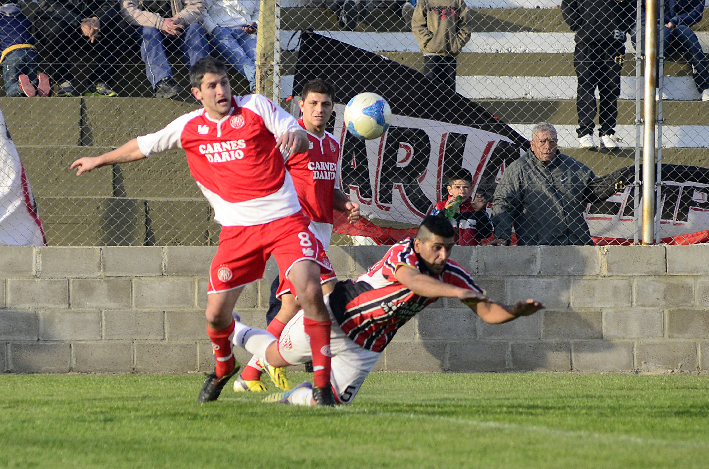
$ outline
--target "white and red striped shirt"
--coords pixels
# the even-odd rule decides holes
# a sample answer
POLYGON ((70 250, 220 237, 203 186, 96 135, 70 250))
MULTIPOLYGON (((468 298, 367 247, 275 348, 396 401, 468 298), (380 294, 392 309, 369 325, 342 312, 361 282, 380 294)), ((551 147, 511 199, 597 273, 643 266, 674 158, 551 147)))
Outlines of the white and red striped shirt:
POLYGON ((301 209, 291 177, 285 169, 285 159, 276 146, 276 138, 290 131, 302 130, 295 119, 284 110, 261 95, 252 94, 244 96, 233 96, 231 109, 228 115, 219 120, 211 119, 203 108, 179 117, 162 129, 154 133, 138 137, 138 145, 142 153, 148 157, 154 154, 176 148, 184 148, 191 174, 215 211, 215 221, 223 226, 250 226, 268 223, 296 213, 301 209))
POLYGON ((413 238, 407 238, 392 246, 383 258, 358 277, 357 282, 343 281, 338 283, 329 298, 330 307, 342 330, 348 337, 363 348, 380 353, 393 338, 398 330, 415 315, 437 299, 425 297, 416 294, 398 281, 395 276, 396 270, 401 266, 411 267, 449 284, 483 293, 482 289, 476 285, 468 272, 455 262, 448 260, 442 273, 437 276, 428 273, 414 250, 413 238))
MULTIPOLYGON (((292 178, 304 213, 312 220, 311 229, 320 240, 326 250, 329 246, 333 225, 333 203, 335 190, 340 188, 339 151, 339 144, 332 134, 326 131, 322 138, 308 131, 309 151, 292 155, 286 162, 286 167, 292 178)), ((301 118, 298 122, 301 127, 306 128, 301 118)))

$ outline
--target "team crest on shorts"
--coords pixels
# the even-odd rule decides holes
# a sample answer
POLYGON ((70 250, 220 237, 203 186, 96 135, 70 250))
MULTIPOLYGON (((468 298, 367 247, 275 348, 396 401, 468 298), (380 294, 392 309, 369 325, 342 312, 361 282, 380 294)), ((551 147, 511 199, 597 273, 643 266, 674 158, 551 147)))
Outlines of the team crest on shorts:
POLYGON ((233 278, 233 275, 231 269, 225 265, 221 265, 217 272, 217 277, 221 282, 225 283, 229 281, 233 278))
POLYGON ((281 348, 287 350, 292 350, 293 348, 292 342, 289 336, 286 339, 282 341, 283 342, 279 344, 279 348, 281 348))
POLYGON ((230 124, 234 129, 238 129, 242 128, 245 124, 245 120, 243 116, 244 115, 238 114, 240 115, 235 115, 230 118, 230 124))

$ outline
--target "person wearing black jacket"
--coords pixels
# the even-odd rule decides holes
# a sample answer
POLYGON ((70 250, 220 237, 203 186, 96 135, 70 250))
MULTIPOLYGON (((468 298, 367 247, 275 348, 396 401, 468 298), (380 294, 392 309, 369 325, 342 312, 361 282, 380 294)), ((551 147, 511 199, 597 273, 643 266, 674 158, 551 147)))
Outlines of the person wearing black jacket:
POLYGON ((62 0, 39 0, 35 24, 37 38, 42 46, 41 55, 54 82, 58 84, 57 96, 78 96, 73 69, 72 55, 78 50, 89 51, 90 56, 95 62, 92 70, 87 73, 87 92, 104 96, 115 96, 113 77, 123 52, 127 48, 125 42, 131 37, 125 33, 126 27, 120 14, 120 6, 118 0, 94 0, 84 1, 62 0))
POLYGON ((600 99, 599 110, 599 127, 600 147, 612 150, 619 148, 618 138, 614 135, 618 112, 617 101, 620 95, 620 78, 625 52, 626 33, 630 31, 635 21, 636 2, 632 0, 562 0, 561 9, 563 18, 575 35, 574 67, 578 79, 577 92, 577 110, 579 126, 577 132, 580 147, 588 149, 597 148, 593 138, 594 121, 596 110, 595 90, 598 89, 600 99))

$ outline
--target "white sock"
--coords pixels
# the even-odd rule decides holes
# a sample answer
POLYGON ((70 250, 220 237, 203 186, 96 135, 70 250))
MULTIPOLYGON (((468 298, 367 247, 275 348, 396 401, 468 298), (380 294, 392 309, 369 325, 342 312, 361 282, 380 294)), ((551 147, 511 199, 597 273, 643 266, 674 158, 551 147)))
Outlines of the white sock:
POLYGON ((303 387, 305 388, 296 389, 288 398, 288 402, 293 405, 309 406, 313 406, 313 393, 312 389, 310 389, 303 387))
POLYGON ((237 321, 235 327, 232 343, 236 346, 243 348, 260 359, 265 361, 267 347, 272 343, 277 340, 273 334, 264 330, 252 328, 237 321))

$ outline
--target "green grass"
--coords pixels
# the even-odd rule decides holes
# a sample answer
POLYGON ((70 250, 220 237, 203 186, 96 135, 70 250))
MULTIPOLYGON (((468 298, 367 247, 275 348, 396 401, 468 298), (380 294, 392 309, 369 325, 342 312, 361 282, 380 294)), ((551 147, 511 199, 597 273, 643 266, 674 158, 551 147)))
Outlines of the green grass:
MULTIPOLYGON (((336 408, 309 408, 261 404, 261 395, 237 395, 227 388, 217 402, 199 406, 195 399, 204 377, 200 375, 4 375, 0 376, 0 467, 41 468, 81 467, 180 468, 312 467, 541 468, 707 467, 709 463, 709 377, 700 375, 669 375, 665 376, 554 374, 371 374, 353 405, 336 408)), ((293 383, 308 377, 304 374, 293 374, 293 383)))

